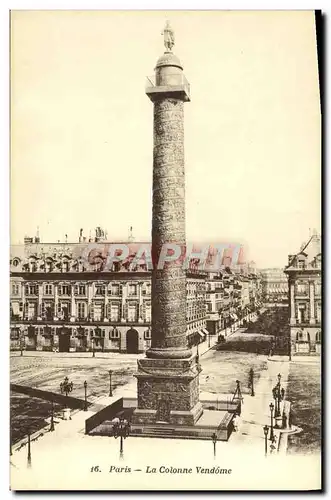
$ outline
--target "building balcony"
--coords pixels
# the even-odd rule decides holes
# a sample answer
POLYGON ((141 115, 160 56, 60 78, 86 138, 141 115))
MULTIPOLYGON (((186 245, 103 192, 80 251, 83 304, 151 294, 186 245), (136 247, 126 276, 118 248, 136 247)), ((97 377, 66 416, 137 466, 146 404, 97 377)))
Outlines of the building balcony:
POLYGON ((167 74, 162 76, 158 74, 157 78, 155 75, 146 77, 145 87, 145 91, 149 98, 153 101, 158 99, 158 97, 171 97, 178 98, 185 101, 190 101, 190 85, 187 80, 183 73, 179 73, 167 74))

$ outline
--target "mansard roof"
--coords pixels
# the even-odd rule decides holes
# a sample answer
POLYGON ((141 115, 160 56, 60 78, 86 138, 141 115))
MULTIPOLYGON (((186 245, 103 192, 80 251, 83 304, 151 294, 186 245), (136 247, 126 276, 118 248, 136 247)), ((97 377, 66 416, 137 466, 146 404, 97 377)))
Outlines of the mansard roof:
POLYGON ((310 238, 306 244, 302 246, 299 252, 293 255, 289 256, 289 263, 285 270, 286 271, 297 269, 297 262, 300 257, 303 257, 308 268, 319 268, 321 265, 317 265, 316 258, 321 256, 321 239, 319 235, 315 234, 310 237, 310 238))

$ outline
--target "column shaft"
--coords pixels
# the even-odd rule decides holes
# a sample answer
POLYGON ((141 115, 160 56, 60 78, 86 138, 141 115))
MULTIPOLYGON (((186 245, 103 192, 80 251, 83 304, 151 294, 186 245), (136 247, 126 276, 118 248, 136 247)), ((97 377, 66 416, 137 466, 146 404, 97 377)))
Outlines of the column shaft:
MULTIPOLYGON (((184 160, 184 103, 177 99, 165 98, 154 103, 154 137, 153 194, 152 251, 153 260, 152 287, 152 348, 148 355, 157 357, 156 351, 160 349, 167 349, 170 358, 172 351, 183 351, 183 357, 189 357, 192 352, 187 350, 186 326, 186 274, 180 260, 166 263, 162 269, 157 269, 161 250, 164 245, 172 243, 185 250, 185 183, 184 160)), ((174 354, 177 358, 179 353, 174 354)))

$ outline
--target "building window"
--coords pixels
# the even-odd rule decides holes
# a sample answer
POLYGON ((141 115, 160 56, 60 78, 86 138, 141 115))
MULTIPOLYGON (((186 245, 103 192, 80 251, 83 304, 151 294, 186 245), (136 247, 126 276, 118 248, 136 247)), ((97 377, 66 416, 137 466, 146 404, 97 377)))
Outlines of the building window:
POLYGON ((62 272, 68 272, 69 270, 69 261, 66 260, 62 262, 62 272))
POLYGON ((29 272, 36 272, 37 270, 37 265, 35 261, 30 261, 29 264, 29 272))
POLYGON ((53 262, 51 261, 46 261, 45 264, 45 272, 52 272, 53 270, 53 262))
POLYGON ((86 294, 86 285, 82 284, 78 284, 80 285, 75 285, 75 295, 85 296, 86 294))
POLYGON ((105 285, 98 284, 96 285, 95 286, 95 295, 98 296, 104 296, 105 294, 105 285))
POLYGON ((112 322, 116 322, 119 321, 119 305, 117 304, 111 304, 110 309, 110 319, 112 322))
POLYGON ((298 259, 298 268, 301 269, 305 269, 305 260, 300 259, 299 261, 298 259))
POLYGON ((299 323, 304 323, 308 321, 308 314, 306 304, 299 304, 298 309, 298 319, 299 323))
POLYGON ((110 295, 119 296, 120 294, 120 285, 118 284, 112 284, 110 288, 109 289, 109 293, 110 295))
POLYGON ((321 283, 316 283, 315 286, 315 294, 318 296, 322 295, 321 294, 321 283))
POLYGON ((316 316, 317 322, 319 322, 320 324, 322 317, 321 304, 320 302, 316 302, 316 316))
POLYGON ((308 294, 308 288, 307 284, 302 282, 298 282, 296 287, 297 291, 298 294, 302 294, 304 295, 308 294))
POLYGON ((70 303, 65 302, 61 303, 61 301, 58 305, 58 317, 63 320, 69 320, 71 312, 71 308, 70 303))
POLYGON ((150 340, 151 338, 151 330, 149 327, 148 329, 144 331, 144 339, 146 340, 150 340))
POLYGON ((86 304, 83 302, 78 302, 78 319, 85 319, 86 317, 86 304))
POLYGON ((25 290, 26 295, 38 295, 38 285, 26 285, 25 290))
POLYGON ((54 314, 54 303, 52 302, 46 302, 42 304, 42 315, 43 319, 45 319, 49 321, 53 320, 54 314))
POLYGON ((28 319, 30 320, 35 318, 36 316, 37 304, 35 303, 28 303, 28 319))
POLYGON ((51 284, 46 284, 44 289, 45 295, 52 295, 53 293, 53 285, 51 284))
POLYGON ((120 337, 120 333, 119 331, 116 327, 112 329, 109 333, 109 339, 119 339, 120 337))
POLYGON ((128 295, 131 296, 135 296, 137 293, 137 285, 135 284, 130 284, 128 288, 128 295))
POLYGON ((93 320, 96 321, 101 321, 103 316, 103 304, 95 303, 93 309, 93 320))
POLYGON ((12 283, 11 289, 12 295, 16 295, 15 296, 19 295, 20 289, 20 287, 18 283, 12 283))
POLYGON ((131 322, 137 321, 137 309, 136 305, 128 305, 128 321, 131 322))
POLYGON ((59 285, 58 290, 59 295, 70 295, 71 293, 71 286, 67 285, 59 285))
POLYGON ((151 322, 151 304, 149 303, 148 302, 145 306, 145 321, 147 322, 151 322))
POLYGON ((145 283, 143 286, 142 291, 142 295, 150 295, 151 293, 151 285, 149 283, 145 283))

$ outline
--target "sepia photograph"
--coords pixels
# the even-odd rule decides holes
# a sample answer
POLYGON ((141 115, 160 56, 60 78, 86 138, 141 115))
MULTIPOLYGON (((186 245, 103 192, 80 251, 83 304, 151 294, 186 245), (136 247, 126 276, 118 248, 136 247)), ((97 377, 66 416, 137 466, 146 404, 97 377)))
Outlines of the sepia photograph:
POLYGON ((322 491, 322 434, 321 361, 323 355, 321 182, 322 173, 321 12, 310 10, 10 10, 10 314, 9 335, 10 395, 10 490, 23 491, 322 491))

